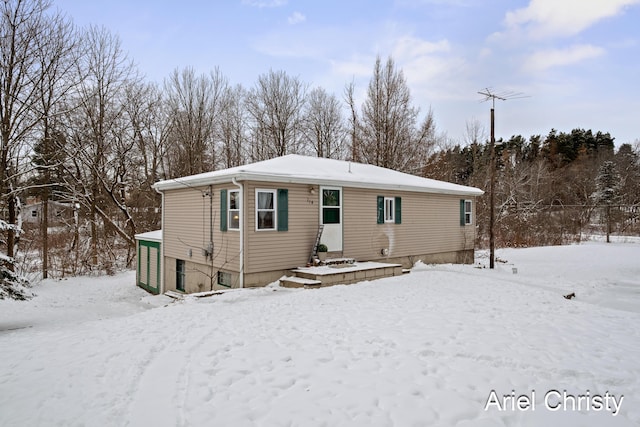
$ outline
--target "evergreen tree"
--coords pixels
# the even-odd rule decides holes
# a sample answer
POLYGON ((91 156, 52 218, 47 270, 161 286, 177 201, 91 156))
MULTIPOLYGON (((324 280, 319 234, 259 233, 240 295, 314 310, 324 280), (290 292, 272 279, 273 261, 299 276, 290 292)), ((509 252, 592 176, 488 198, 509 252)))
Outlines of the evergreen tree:
POLYGON ((610 243, 611 223, 611 207, 618 201, 618 191, 620 178, 617 172, 613 161, 604 161, 600 167, 596 179, 596 191, 592 197, 596 203, 605 207, 606 231, 606 241, 610 243))
MULTIPOLYGON (((15 272, 14 263, 14 259, 1 253, 0 254, 0 299, 6 299, 25 300, 31 298, 33 295, 28 288, 29 283, 26 279, 15 272)), ((19 227, 8 223, 0 219, 0 232, 12 231, 17 234, 20 230, 19 227)))

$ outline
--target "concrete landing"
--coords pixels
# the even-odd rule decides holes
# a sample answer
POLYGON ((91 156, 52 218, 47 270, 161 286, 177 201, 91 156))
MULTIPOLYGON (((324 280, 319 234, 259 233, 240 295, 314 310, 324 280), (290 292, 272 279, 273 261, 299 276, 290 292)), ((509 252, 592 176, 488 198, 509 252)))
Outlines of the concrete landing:
POLYGON ((328 286, 339 284, 350 284, 367 280, 373 280, 388 277, 403 275, 403 269, 401 264, 393 264, 374 262, 355 262, 350 264, 342 264, 314 267, 301 267, 290 271, 295 276, 281 279, 282 286, 312 288, 328 286), (306 279, 303 281, 298 279, 306 279))

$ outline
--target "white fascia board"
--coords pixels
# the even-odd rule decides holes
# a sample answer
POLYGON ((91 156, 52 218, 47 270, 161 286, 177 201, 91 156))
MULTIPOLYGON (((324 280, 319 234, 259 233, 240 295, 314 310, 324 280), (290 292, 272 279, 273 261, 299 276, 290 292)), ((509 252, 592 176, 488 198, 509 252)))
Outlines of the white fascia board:
POLYGON ((481 196, 485 191, 471 187, 456 189, 449 189, 429 187, 405 185, 400 184, 372 183, 357 181, 322 179, 311 177, 302 177, 283 174, 263 174, 247 172, 238 172, 228 175, 224 174, 214 177, 205 177, 191 178, 183 180, 179 178, 163 182, 156 183, 153 187, 159 191, 171 190, 185 188, 203 187, 223 183, 231 183, 231 180, 235 177, 237 181, 249 181, 317 185, 325 185, 378 190, 404 191, 437 194, 469 196, 481 196))

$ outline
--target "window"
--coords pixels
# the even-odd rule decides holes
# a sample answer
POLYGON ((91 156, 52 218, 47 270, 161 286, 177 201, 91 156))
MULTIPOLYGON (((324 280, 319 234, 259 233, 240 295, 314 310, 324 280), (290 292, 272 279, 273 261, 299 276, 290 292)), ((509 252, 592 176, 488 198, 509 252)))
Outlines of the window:
POLYGON ((185 291, 185 261, 183 260, 177 259, 176 262, 176 289, 180 291, 185 291))
POLYGON ((256 230, 276 230, 276 190, 256 190, 256 230))
POLYGON ((37 217, 37 210, 32 210, 31 213, 31 217, 37 217))
POLYGON ((394 204, 394 198, 385 197, 384 200, 384 222, 387 223, 393 223, 395 222, 394 215, 395 211, 394 204))
POLYGON ((323 224, 340 224, 341 209, 340 202, 340 189, 323 189, 322 196, 322 208, 323 224))
POLYGON ((231 284, 232 278, 231 273, 219 271, 218 274, 218 285, 226 287, 231 287, 232 283, 231 284))
POLYGON ((239 230, 240 224, 240 194, 238 190, 232 190, 228 192, 228 229, 233 230, 239 230))
POLYGON ((391 223, 400 224, 402 223, 401 204, 401 197, 391 197, 377 196, 377 224, 391 223))
POLYGON ((463 226, 472 224, 472 200, 465 200, 461 199, 460 202, 460 225, 463 226))

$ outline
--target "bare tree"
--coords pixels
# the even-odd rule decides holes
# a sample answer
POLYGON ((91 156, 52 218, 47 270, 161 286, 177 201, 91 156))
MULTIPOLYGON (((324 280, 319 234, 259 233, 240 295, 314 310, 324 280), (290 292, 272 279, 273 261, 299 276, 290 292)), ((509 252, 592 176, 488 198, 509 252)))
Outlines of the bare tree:
POLYGON ((25 147, 27 136, 31 134, 41 117, 36 107, 38 100, 37 91, 38 83, 42 78, 42 70, 39 58, 39 38, 46 23, 46 12, 51 2, 38 0, 3 1, 0 5, 0 183, 0 212, 8 212, 0 231, 6 233, 6 257, 0 257, 0 283, 4 284, 6 275, 14 272, 13 260, 16 250, 16 238, 20 232, 18 221, 19 201, 18 197, 20 170, 22 164, 29 154, 25 147))
POLYGON ((308 94, 307 101, 304 113, 304 135, 309 146, 313 148, 317 157, 323 157, 337 159, 344 159, 346 155, 345 145, 347 134, 343 119, 339 100, 333 95, 328 94, 323 88, 315 88, 308 94))
POLYGON ((164 163, 168 149, 168 139, 170 123, 162 94, 156 84, 133 83, 126 90, 124 112, 130 126, 131 138, 135 146, 131 150, 132 154, 129 159, 130 166, 128 171, 126 198, 128 207, 132 208, 133 225, 140 227, 140 231, 146 231, 157 228, 160 224, 159 214, 154 208, 160 206, 160 195, 152 189, 152 185, 159 179, 167 176, 164 169, 164 163))
POLYGON ((129 84, 137 79, 137 72, 121 46, 120 40, 103 28, 90 27, 84 33, 82 42, 85 49, 78 63, 78 73, 82 78, 77 90, 78 94, 74 101, 77 107, 67 118, 69 137, 68 143, 73 164, 68 170, 75 176, 75 181, 71 183, 72 197, 83 205, 89 212, 91 232, 91 265, 98 266, 99 229, 101 223, 109 223, 119 235, 133 245, 133 238, 121 229, 109 213, 109 198, 113 202, 118 179, 122 179, 123 166, 121 159, 127 156, 132 144, 123 139, 123 104, 129 84))
POLYGON ((217 68, 208 75, 197 76, 192 68, 186 68, 180 71, 176 69, 165 83, 171 123, 170 134, 170 141, 174 154, 174 165, 180 168, 172 172, 173 176, 188 175, 204 172, 210 170, 215 170, 217 161, 215 138, 215 130, 224 92, 228 84, 227 80, 217 68))
POLYGON ((238 166, 244 163, 245 159, 246 143, 246 125, 247 119, 244 104, 245 91, 242 86, 238 85, 234 87, 227 87, 224 91, 219 119, 218 138, 221 144, 221 154, 223 166, 227 168, 238 166))
POLYGON ((351 143, 350 152, 350 159, 356 162, 360 162, 360 157, 359 153, 360 151, 358 142, 359 134, 359 121, 355 99, 355 84, 352 80, 345 88, 344 96, 350 112, 348 120, 349 131, 351 143))
POLYGON ((303 111, 307 86, 296 77, 290 77, 283 71, 271 71, 258 77, 257 83, 247 94, 245 105, 250 119, 250 127, 252 144, 251 157, 253 161, 262 160, 293 153, 301 153, 305 151, 302 141, 302 129, 303 111))
POLYGON ((465 121, 464 143, 467 145, 476 144, 483 144, 487 141, 488 137, 487 131, 484 125, 476 118, 465 121))
POLYGON ((404 78, 402 71, 397 71, 394 62, 390 57, 384 66, 379 56, 374 67, 374 73, 370 81, 367 92, 367 98, 363 104, 360 125, 357 129, 361 136, 357 147, 358 155, 368 163, 393 169, 410 172, 419 170, 426 160, 429 153, 436 142, 435 125, 431 110, 421 124, 417 126, 419 110, 412 106, 410 91, 404 78))
POLYGON ((41 72, 41 79, 37 80, 36 91, 38 99, 38 114, 42 117, 39 128, 40 134, 40 149, 34 158, 40 178, 41 189, 37 193, 41 196, 42 205, 41 228, 42 250, 42 278, 48 278, 49 244, 48 234, 49 218, 49 201, 52 189, 61 184, 58 180, 52 182, 52 170, 59 170, 61 165, 61 157, 64 147, 59 146, 64 139, 59 131, 61 118, 65 108, 64 101, 77 83, 76 74, 72 71, 76 63, 78 50, 76 33, 70 21, 57 13, 48 19, 36 40, 39 65, 41 72))

